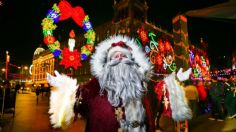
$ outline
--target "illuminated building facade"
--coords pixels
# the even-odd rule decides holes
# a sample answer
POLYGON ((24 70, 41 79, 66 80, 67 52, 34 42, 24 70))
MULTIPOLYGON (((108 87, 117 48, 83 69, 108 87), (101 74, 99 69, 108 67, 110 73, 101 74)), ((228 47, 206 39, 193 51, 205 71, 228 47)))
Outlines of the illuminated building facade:
POLYGON ((48 87, 48 83, 46 79, 46 73, 48 73, 53 74, 55 67, 55 61, 54 57, 49 50, 44 50, 44 49, 40 47, 35 50, 33 58, 32 77, 32 81, 34 85, 38 86, 45 85, 43 86, 48 87))

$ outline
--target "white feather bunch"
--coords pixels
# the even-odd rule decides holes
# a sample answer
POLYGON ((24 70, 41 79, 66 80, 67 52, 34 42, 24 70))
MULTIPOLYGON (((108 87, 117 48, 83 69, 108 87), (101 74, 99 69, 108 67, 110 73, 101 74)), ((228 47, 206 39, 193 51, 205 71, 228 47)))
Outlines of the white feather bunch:
POLYGON ((55 71, 56 76, 55 77, 49 74, 47 74, 47 79, 50 85, 54 86, 53 87, 51 90, 50 100, 50 104, 49 113, 51 114, 50 119, 50 121, 54 128, 61 128, 59 127, 65 128, 72 122, 75 115, 74 112, 74 106, 76 99, 76 91, 78 87, 76 78, 75 80, 67 76, 62 74, 62 75, 55 71))

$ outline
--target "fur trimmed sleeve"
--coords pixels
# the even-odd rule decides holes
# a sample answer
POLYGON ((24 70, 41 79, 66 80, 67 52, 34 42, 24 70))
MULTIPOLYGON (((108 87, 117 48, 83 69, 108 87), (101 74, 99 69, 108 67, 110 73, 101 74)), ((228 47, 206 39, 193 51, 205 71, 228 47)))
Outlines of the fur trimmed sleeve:
POLYGON ((187 103, 187 101, 185 97, 185 94, 183 89, 180 85, 176 80, 174 72, 167 77, 164 80, 164 81, 167 86, 168 91, 169 93, 169 97, 170 105, 172 112, 172 118, 176 121, 183 121, 187 119, 191 119, 192 117, 192 112, 187 103))
POLYGON ((75 115, 74 111, 74 107, 76 100, 76 91, 78 87, 76 78, 75 80, 65 75, 62 75, 55 71, 56 76, 53 76, 49 74, 47 75, 47 79, 50 85, 53 86, 51 90, 49 114, 51 114, 50 119, 50 121, 54 128, 66 128, 73 120, 75 115))

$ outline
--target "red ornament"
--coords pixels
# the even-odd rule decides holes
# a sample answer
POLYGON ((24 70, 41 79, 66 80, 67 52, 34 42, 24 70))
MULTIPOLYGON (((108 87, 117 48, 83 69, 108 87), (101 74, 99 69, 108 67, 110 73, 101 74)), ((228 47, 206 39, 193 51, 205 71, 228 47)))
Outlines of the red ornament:
POLYGON ((93 48, 92 44, 86 44, 85 46, 91 53, 93 51, 94 47, 93 48))
POLYGON ((158 43, 159 44, 158 48, 161 53, 163 53, 165 49, 164 45, 162 40, 159 40, 158 43))
POLYGON ((139 28, 137 32, 138 33, 140 38, 141 38, 142 44, 145 46, 148 41, 149 41, 147 32, 146 32, 144 28, 142 27, 143 28, 139 28))
POLYGON ((195 58, 195 62, 198 63, 199 63, 200 58, 198 54, 196 54, 195 58))
POLYGON ((163 59, 161 55, 159 53, 156 57, 156 64, 160 66, 161 64, 162 66, 163 60, 163 59))
POLYGON ((50 35, 49 35, 45 37, 44 38, 44 43, 48 45, 49 44, 53 44, 55 41, 55 37, 50 35))
POLYGON ((63 59, 61 60, 60 65, 64 65, 65 68, 67 68, 71 66, 72 67, 75 69, 77 69, 78 66, 82 66, 80 60, 80 54, 77 50, 77 49, 71 52, 68 48, 64 48, 62 51, 62 55, 63 59))
POLYGON ((170 42, 169 41, 165 41, 165 49, 167 52, 171 51, 172 48, 170 42))
POLYGON ((76 23, 81 27, 83 26, 83 20, 85 16, 85 14, 83 8, 79 6, 77 6, 74 8, 70 5, 71 4, 66 1, 64 0, 60 2, 58 6, 60 10, 61 14, 59 20, 62 21, 67 19, 71 17, 75 22, 76 23))
POLYGON ((206 64, 208 67, 209 63, 209 60, 207 58, 206 60, 206 64))

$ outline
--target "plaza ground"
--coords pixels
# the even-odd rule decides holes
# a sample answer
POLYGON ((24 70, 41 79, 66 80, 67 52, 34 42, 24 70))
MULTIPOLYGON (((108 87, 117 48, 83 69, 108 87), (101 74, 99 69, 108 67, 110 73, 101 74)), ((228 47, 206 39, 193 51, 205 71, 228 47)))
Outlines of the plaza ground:
MULTIPOLYGON (((84 132, 85 127, 85 123, 84 120, 79 120, 77 121, 69 128, 65 130, 57 129, 53 129, 50 124, 49 119, 48 109, 49 107, 49 95, 44 94, 42 97, 41 93, 38 98, 38 104, 37 102, 37 98, 35 93, 31 92, 27 92, 23 93, 18 93, 16 99, 15 114, 14 118, 12 113, 6 113, 1 117, 0 122, 0 132, 84 132)), ((217 121, 212 121, 208 120, 209 115, 205 114, 198 117, 194 119, 189 121, 189 132, 236 132, 236 119, 225 119, 227 120, 221 122, 217 121)), ((167 119, 163 117, 162 117, 161 121, 161 125, 164 129, 163 132, 173 132, 175 131, 174 127, 174 123, 171 119, 167 119)))

